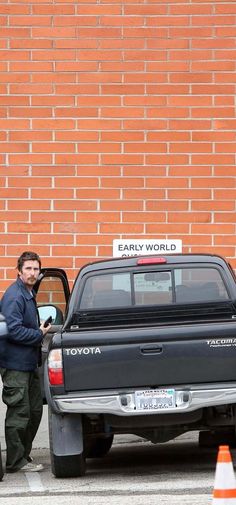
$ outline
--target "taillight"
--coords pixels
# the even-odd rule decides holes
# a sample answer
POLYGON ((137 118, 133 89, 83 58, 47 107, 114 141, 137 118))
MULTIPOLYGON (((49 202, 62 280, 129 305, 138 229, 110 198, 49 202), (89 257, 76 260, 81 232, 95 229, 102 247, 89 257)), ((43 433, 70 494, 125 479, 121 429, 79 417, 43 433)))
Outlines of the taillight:
POLYGON ((62 358, 62 350, 60 349, 55 349, 50 351, 48 358, 48 373, 49 381, 51 385, 63 385, 64 383, 63 367, 62 358))
POLYGON ((149 258, 141 258, 137 259, 137 265, 141 265, 158 264, 163 264, 167 263, 167 262, 166 258, 162 257, 151 257, 149 258))

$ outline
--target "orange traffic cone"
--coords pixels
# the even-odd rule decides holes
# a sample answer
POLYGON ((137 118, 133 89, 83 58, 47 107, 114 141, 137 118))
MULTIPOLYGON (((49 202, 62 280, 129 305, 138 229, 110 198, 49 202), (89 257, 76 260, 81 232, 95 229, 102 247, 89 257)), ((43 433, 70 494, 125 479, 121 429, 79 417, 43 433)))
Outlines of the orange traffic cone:
POLYGON ((229 448, 226 444, 225 446, 219 446, 215 476, 214 488, 213 495, 213 500, 212 505, 236 505, 236 482, 232 460, 229 448))

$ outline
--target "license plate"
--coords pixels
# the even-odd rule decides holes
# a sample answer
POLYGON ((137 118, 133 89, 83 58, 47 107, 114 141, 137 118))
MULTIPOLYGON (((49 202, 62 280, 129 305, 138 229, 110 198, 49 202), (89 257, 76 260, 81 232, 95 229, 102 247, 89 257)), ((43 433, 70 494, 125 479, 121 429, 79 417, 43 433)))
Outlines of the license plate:
POLYGON ((160 389, 156 390, 135 391, 135 405, 137 410, 167 410, 175 407, 175 389, 160 389))

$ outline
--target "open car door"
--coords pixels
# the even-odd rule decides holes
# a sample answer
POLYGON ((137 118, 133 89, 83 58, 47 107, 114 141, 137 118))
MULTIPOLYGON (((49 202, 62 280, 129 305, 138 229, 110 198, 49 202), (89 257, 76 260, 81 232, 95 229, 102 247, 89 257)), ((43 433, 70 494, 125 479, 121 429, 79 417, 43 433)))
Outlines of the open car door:
POLYGON ((44 365, 47 354, 48 346, 53 334, 61 330, 63 324, 65 319, 65 315, 70 294, 70 289, 66 273, 63 269, 53 268, 43 268, 40 273, 40 275, 34 287, 36 294, 36 300, 39 313, 39 317, 41 322, 46 320, 50 315, 52 318, 51 328, 45 336, 42 345, 42 364, 39 369, 42 391, 44 400, 45 402, 44 385, 43 375, 44 373, 44 365))

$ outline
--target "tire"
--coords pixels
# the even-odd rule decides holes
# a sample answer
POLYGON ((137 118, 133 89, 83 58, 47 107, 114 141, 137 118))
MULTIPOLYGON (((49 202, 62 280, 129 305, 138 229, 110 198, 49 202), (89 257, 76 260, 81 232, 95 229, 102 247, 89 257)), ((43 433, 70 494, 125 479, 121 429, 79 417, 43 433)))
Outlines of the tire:
POLYGON ((52 413, 49 408, 49 437, 50 449, 51 469, 53 474, 56 478, 60 478, 81 477, 85 475, 86 467, 86 462, 85 457, 83 452, 79 454, 67 455, 59 456, 54 453, 53 446, 53 432, 52 413))
POLYGON ((110 436, 104 438, 100 437, 95 438, 92 443, 92 444, 89 449, 87 455, 88 458, 97 458, 104 457, 109 451, 112 445, 114 436, 110 434, 110 436))
POLYGON ((211 431, 200 431, 199 434, 199 447, 204 448, 216 448, 220 445, 228 445, 232 447, 236 447, 236 437, 234 428, 229 428, 227 429, 211 431))
POLYGON ((52 472, 56 478, 62 478, 81 477, 85 474, 85 470, 86 466, 85 463, 85 459, 83 455, 63 456, 55 456, 52 451, 50 451, 51 463, 52 472))

